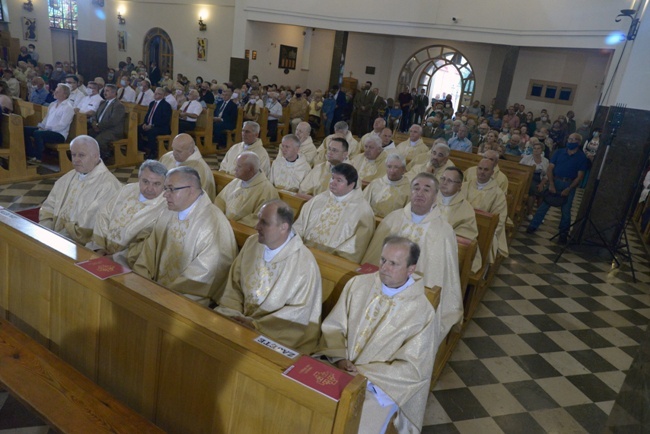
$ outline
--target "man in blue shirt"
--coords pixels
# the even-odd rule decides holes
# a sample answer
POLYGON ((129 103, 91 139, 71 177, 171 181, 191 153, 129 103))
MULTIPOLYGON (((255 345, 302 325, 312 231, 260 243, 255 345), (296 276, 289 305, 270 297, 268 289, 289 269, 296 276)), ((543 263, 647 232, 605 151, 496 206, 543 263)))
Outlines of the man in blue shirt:
POLYGON ((46 103, 49 92, 44 88, 45 84, 44 80, 40 77, 35 77, 32 81, 33 90, 28 100, 34 104, 43 105, 46 103))
MULTIPOLYGON (((581 182, 588 167, 588 161, 585 155, 582 151, 579 146, 582 141, 582 137, 575 132, 568 137, 566 148, 557 149, 552 156, 547 171, 547 178, 539 185, 542 187, 547 184, 549 191, 553 194, 560 193, 562 197, 567 197, 567 201, 561 208, 561 218, 559 226, 560 234, 559 241, 563 244, 567 242, 568 231, 571 223, 571 212, 572 202, 575 194, 575 190, 581 182)), ((533 219, 526 230, 529 234, 535 232, 543 220, 550 207, 544 200, 539 207, 533 219)))
POLYGON ((450 149, 465 152, 472 153, 472 143, 467 137, 468 133, 468 129, 466 125, 461 125, 458 130, 457 136, 448 140, 448 144, 450 149))

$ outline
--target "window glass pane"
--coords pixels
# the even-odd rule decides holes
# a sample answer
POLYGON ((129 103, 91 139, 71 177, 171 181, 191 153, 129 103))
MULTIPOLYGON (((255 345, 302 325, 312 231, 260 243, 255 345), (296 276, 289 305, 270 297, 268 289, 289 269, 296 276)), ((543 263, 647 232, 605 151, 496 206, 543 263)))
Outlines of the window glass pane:
POLYGON ((542 94, 543 85, 539 84, 533 84, 531 87, 531 88, 530 96, 540 97, 542 94))
POLYGON ((571 88, 566 87, 562 87, 560 90, 559 99, 565 101, 569 101, 571 97, 573 89, 571 88))
POLYGON ((555 86, 547 86, 544 94, 545 98, 554 99, 556 98, 557 91, 557 87, 555 86))
POLYGON ((77 30, 78 11, 76 0, 50 0, 48 3, 48 12, 51 28, 65 29, 70 30, 77 30))

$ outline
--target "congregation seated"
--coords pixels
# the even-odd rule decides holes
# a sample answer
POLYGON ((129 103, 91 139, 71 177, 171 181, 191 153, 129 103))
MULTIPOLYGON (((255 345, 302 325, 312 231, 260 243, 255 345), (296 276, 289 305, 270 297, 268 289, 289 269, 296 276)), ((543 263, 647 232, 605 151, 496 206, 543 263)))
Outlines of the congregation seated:
MULTIPOLYGON (((492 179, 494 179, 501 190, 506 194, 508 193, 508 188, 509 182, 507 177, 499 168, 498 163, 500 155, 497 151, 492 150, 484 151, 484 159, 488 159, 494 163, 494 167, 492 175, 492 179)), ((464 182, 472 182, 476 180, 477 176, 478 166, 474 166, 467 169, 464 174, 464 182)))
POLYGON ((411 183, 411 201, 402 209, 394 211, 384 218, 377 228, 368 249, 361 262, 365 263, 378 264, 381 257, 383 241, 389 235, 399 235, 419 244, 423 248, 416 269, 422 275, 426 287, 441 287, 440 305, 437 312, 435 335, 437 342, 441 342, 453 326, 461 320, 463 313, 463 304, 459 273, 457 239, 452 227, 444 219, 437 204, 438 181, 431 173, 421 173, 415 177, 411 183))
POLYGON ((103 160, 106 161, 112 157, 113 151, 111 145, 113 141, 119 140, 124 137, 124 120, 126 113, 125 107, 117 98, 117 89, 115 85, 111 84, 106 84, 104 91, 105 99, 100 104, 95 115, 88 119, 88 134, 96 139, 100 147, 100 152, 103 160))
POLYGON ((177 100, 173 94, 170 88, 165 86, 160 86, 163 88, 165 100, 169 103, 172 108, 172 110, 177 110, 179 106, 177 100))
POLYGON ((471 138, 472 146, 479 148, 479 152, 483 152, 482 148, 484 143, 487 141, 487 135, 490 130, 488 123, 481 123, 477 128, 477 134, 472 134, 471 138))
POLYGON ((40 77, 34 77, 32 80, 32 91, 29 97, 29 101, 33 103, 33 104, 44 105, 46 104, 48 99, 49 93, 45 87, 45 81, 40 77))
POLYGON ((296 128, 295 135, 299 138, 300 142, 300 148, 299 152, 306 160, 310 166, 310 167, 314 167, 314 163, 317 153, 317 149, 314 144, 311 135, 311 125, 307 122, 300 122, 296 128))
POLYGON ((418 173, 425 172, 431 173, 439 180, 443 172, 449 167, 454 167, 454 163, 449 159, 450 149, 443 139, 437 139, 430 152, 425 154, 418 155, 411 163, 411 167, 407 175, 408 179, 413 179, 418 173))
POLYGON ((167 207, 161 213, 154 225, 151 233, 144 243, 140 254, 135 257, 131 253, 127 259, 133 266, 133 271, 197 302, 207 306, 212 296, 219 291, 223 291, 230 267, 237 253, 237 247, 232 227, 222 212, 214 205, 202 189, 199 174, 192 167, 182 166, 168 171, 163 189, 167 207))
POLYGON ((311 171, 311 167, 304 156, 300 154, 300 140, 295 134, 290 134, 283 137, 280 147, 281 154, 275 159, 271 167, 270 181, 277 189, 281 189, 293 192, 297 192, 302 181, 307 175, 311 171))
POLYGON ((392 130, 399 129, 401 120, 403 113, 400 103, 397 101, 392 105, 394 106, 387 110, 387 127, 392 130))
POLYGON ((426 119, 426 123, 423 129, 423 137, 435 139, 444 138, 444 129, 440 127, 440 122, 438 118, 434 117, 429 117, 426 119))
POLYGON ((309 103, 303 93, 302 89, 297 88, 295 92, 294 97, 290 100, 288 105, 289 111, 289 116, 291 128, 291 132, 295 134, 295 131, 298 124, 308 118, 309 108, 309 103))
POLYGON ((138 149, 146 154, 147 159, 156 159, 158 150, 157 140, 157 136, 162 135, 169 135, 171 132, 171 125, 172 109, 168 102, 164 100, 164 92, 162 88, 157 88, 154 94, 154 100, 150 103, 143 123, 138 126, 138 149))
MULTIPOLYGON (((463 172, 458 168, 453 166, 447 168, 439 178, 439 193, 437 197, 437 205, 440 209, 442 216, 452 227, 456 235, 471 240, 478 240, 478 229, 476 219, 476 215, 474 209, 461 191, 463 182, 463 172)), ((477 249, 474 259, 471 271, 474 273, 481 269, 482 263, 480 253, 477 249)))
POLYGON ((301 183, 298 191, 303 194, 308 194, 314 196, 329 190, 329 185, 331 178, 331 172, 333 167, 344 162, 349 163, 348 156, 348 144, 346 140, 340 137, 336 137, 331 140, 327 146, 327 151, 326 155, 327 161, 314 166, 301 183))
POLYGON ((137 183, 133 183, 123 186, 101 207, 96 217, 91 241, 85 246, 102 255, 112 255, 114 260, 132 267, 134 263, 127 263, 127 251, 131 253, 131 257, 137 257, 141 251, 144 242, 158 217, 167 206, 162 194, 167 168, 161 163, 154 160, 146 160, 139 168, 137 183))
POLYGON ((505 152, 507 155, 520 156, 525 153, 525 144, 522 140, 519 134, 513 134, 510 139, 506 144, 506 148, 505 152))
POLYGON ((384 128, 380 134, 381 144, 382 142, 382 147, 385 151, 389 151, 392 153, 396 153, 396 145, 392 139, 393 134, 392 130, 388 128, 384 128))
POLYGON ((331 168, 331 179, 329 185, 329 191, 324 191, 304 204, 300 212, 299 217, 294 225, 294 229, 302 238, 306 245, 344 258, 356 263, 360 262, 374 231, 374 217, 372 209, 363 196, 361 189, 357 188, 358 176, 355 168, 351 164, 341 163, 331 168))
POLYGON ((313 255, 293 229, 293 210, 285 203, 277 199, 265 203, 259 211, 259 222, 256 226, 257 234, 249 237, 232 265, 223 294, 217 293, 214 298, 218 306, 215 310, 279 343, 309 355, 316 347, 320 333, 320 321, 322 297, 321 278, 319 267, 313 255))
MULTIPOLYGON (((48 196, 40 208, 39 217, 40 224, 80 244, 84 245, 90 241, 92 237, 97 214, 102 205, 119 190, 121 184, 106 167, 100 158, 99 146, 94 138, 83 135, 74 139, 70 144, 71 156, 74 169, 57 180, 48 196)), ((62 83, 56 89, 66 88, 62 83)))
POLYGON ((259 137, 260 129, 260 125, 252 121, 248 121, 243 123, 242 132, 242 142, 234 145, 229 149, 221 163, 220 167, 220 171, 233 175, 235 174, 237 157, 244 151, 254 152, 259 158, 259 164, 261 169, 267 177, 270 176, 270 159, 266 150, 263 145, 262 141, 259 137))
POLYGON ((388 153, 384 151, 381 145, 381 139, 376 136, 372 136, 366 139, 365 149, 363 153, 359 154, 352 159, 351 163, 357 170, 360 180, 368 183, 376 179, 383 177, 386 173, 386 158, 388 153))
POLYGON ((356 139, 354 138, 349 130, 348 124, 344 121, 339 121, 334 126, 334 133, 326 137, 318 148, 317 150, 317 154, 314 160, 314 165, 325 162, 329 143, 335 138, 344 138, 348 144, 348 158, 352 159, 355 156, 360 152, 360 146, 356 139))
POLYGON ((247 226, 254 227, 257 223, 259 211, 264 202, 273 199, 279 198, 277 190, 269 180, 261 169, 258 155, 251 151, 245 151, 237 156, 234 175, 237 178, 224 187, 217 196, 214 203, 226 216, 230 220, 237 221, 247 226))
POLYGON ((234 130, 237 124, 238 110, 237 105, 231 98, 233 94, 232 90, 229 88, 225 88, 222 92, 222 101, 217 102, 214 113, 213 122, 213 136, 212 141, 217 144, 219 148, 226 148, 227 142, 226 131, 234 130))
POLYGON ((187 131, 193 131, 196 127, 197 120, 203 110, 203 108, 198 100, 200 95, 196 89, 191 89, 188 94, 188 100, 179 108, 179 127, 178 129, 179 133, 183 133, 187 131))
POLYGON ((13 101, 10 95, 6 82, 0 80, 0 109, 3 114, 8 114, 13 113, 13 101))
POLYGON ((64 84, 59 84, 54 92, 56 100, 49 105, 45 118, 36 126, 27 126, 23 127, 24 133, 24 140, 26 151, 26 155, 31 163, 41 163, 44 148, 47 143, 62 143, 66 141, 74 115, 74 109, 68 99, 71 90, 64 84))
POLYGON ((118 91, 118 99, 123 102, 135 103, 136 95, 135 89, 131 86, 131 78, 127 75, 123 75, 120 80, 120 87, 118 91))
POLYGON ((155 100, 155 96, 154 92, 151 88, 151 83, 148 79, 144 79, 139 82, 141 86, 140 90, 136 95, 135 101, 137 105, 146 106, 144 107, 149 107, 151 103, 155 100))
POLYGON ((416 124, 409 127, 409 139, 402 142, 396 147, 396 152, 400 154, 409 162, 417 155, 427 153, 429 149, 422 139, 422 127, 416 124))
POLYGON ((97 111, 103 99, 99 94, 99 86, 96 82, 92 81, 88 83, 87 89, 89 89, 90 93, 82 99, 78 106, 75 103, 75 112, 81 113, 89 117, 93 116, 97 111))
MULTIPOLYGON (((283 115, 283 109, 282 104, 278 101, 279 93, 275 91, 269 91, 267 94, 268 98, 265 105, 269 112, 267 121, 268 135, 270 139, 273 144, 277 139, 277 132, 279 120, 281 120, 283 115)), ((300 124, 296 127, 295 134, 299 136, 298 131, 300 124)))
MULTIPOLYGON (((377 138, 380 138, 382 132, 386 127, 386 123, 385 119, 379 117, 374 120, 373 125, 373 130, 363 135, 359 141, 360 149, 361 151, 365 150, 365 144, 368 139, 373 136, 377 138)), ((381 144, 381 138, 380 141, 381 144)))
POLYGON ((259 122, 259 116, 264 106, 262 101, 259 97, 259 92, 255 90, 252 90, 249 95, 248 101, 246 103, 243 107, 243 121, 250 121, 259 122))
POLYGON ((452 138, 448 139, 448 144, 450 149, 470 153, 472 153, 472 142, 468 138, 468 129, 466 125, 461 125, 458 129, 457 136, 452 138))
POLYGON ((160 162, 169 170, 181 166, 189 166, 196 170, 201 180, 201 184, 202 188, 212 202, 216 196, 216 187, 213 174, 211 169, 196 146, 193 138, 185 133, 183 133, 176 136, 172 141, 172 151, 166 153, 160 158, 160 162))
POLYGON ((409 202, 410 188, 410 181, 405 175, 405 162, 404 157, 398 154, 389 154, 386 159, 385 163, 386 169, 386 175, 380 178, 373 180, 363 191, 364 196, 373 210, 375 216, 383 218, 390 213, 395 210, 403 208, 409 202))
POLYGON ((20 97, 20 82, 15 78, 14 73, 10 68, 4 68, 2 75, 2 79, 7 83, 10 95, 13 97, 18 98, 20 97))
MULTIPOLYGON (((468 179, 466 170, 463 186, 463 193, 473 208, 478 209, 493 214, 499 214, 499 221, 495 234, 495 240, 492 245, 491 254, 489 258, 483 258, 483 261, 487 259, 490 263, 494 263, 497 252, 506 258, 508 255, 508 249, 505 229, 508 213, 506 197, 506 193, 498 186, 497 182, 494 178, 494 169, 496 165, 494 159, 483 158, 474 169, 475 179, 468 179)), ((488 152, 493 153, 496 151, 489 151, 488 152)))
POLYGON ((399 433, 413 433, 420 432, 423 422, 436 351, 440 343, 436 335, 436 325, 440 315, 434 311, 425 294, 424 279, 415 273, 420 256, 420 249, 417 243, 401 237, 386 237, 382 242, 379 262, 380 272, 353 277, 346 285, 334 308, 322 324, 321 347, 316 355, 325 357, 340 369, 367 377, 368 382, 361 414, 359 433, 384 433, 396 412, 395 427, 399 433))

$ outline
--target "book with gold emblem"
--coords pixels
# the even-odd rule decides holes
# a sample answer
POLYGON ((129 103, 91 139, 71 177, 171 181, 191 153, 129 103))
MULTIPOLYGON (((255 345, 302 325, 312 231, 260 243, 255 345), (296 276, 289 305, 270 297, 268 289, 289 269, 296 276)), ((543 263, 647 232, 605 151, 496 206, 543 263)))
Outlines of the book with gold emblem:
POLYGON ((330 365, 304 355, 299 358, 297 362, 284 371, 283 375, 308 387, 336 401, 339 401, 343 390, 354 377, 349 374, 330 365))
POLYGON ((75 264, 78 266, 89 272, 102 280, 119 275, 131 272, 131 269, 114 261, 107 256, 100 257, 77 263, 75 264))

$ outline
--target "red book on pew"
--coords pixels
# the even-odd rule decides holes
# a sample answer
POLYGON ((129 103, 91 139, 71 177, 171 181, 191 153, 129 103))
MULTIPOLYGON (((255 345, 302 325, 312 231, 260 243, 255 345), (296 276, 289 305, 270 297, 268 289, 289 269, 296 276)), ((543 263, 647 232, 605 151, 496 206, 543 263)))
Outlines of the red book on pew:
POLYGON ((317 360, 305 355, 299 358, 297 362, 284 371, 282 375, 302 384, 309 388, 334 400, 339 401, 343 390, 354 377, 349 374, 330 365, 317 360))
POLYGON ((75 264, 78 266, 89 272, 102 280, 119 275, 131 272, 131 269, 116 262, 106 256, 100 257, 77 263, 75 264))
POLYGON ((368 263, 363 263, 356 271, 361 274, 371 274, 376 272, 379 271, 379 267, 375 265, 368 263))

